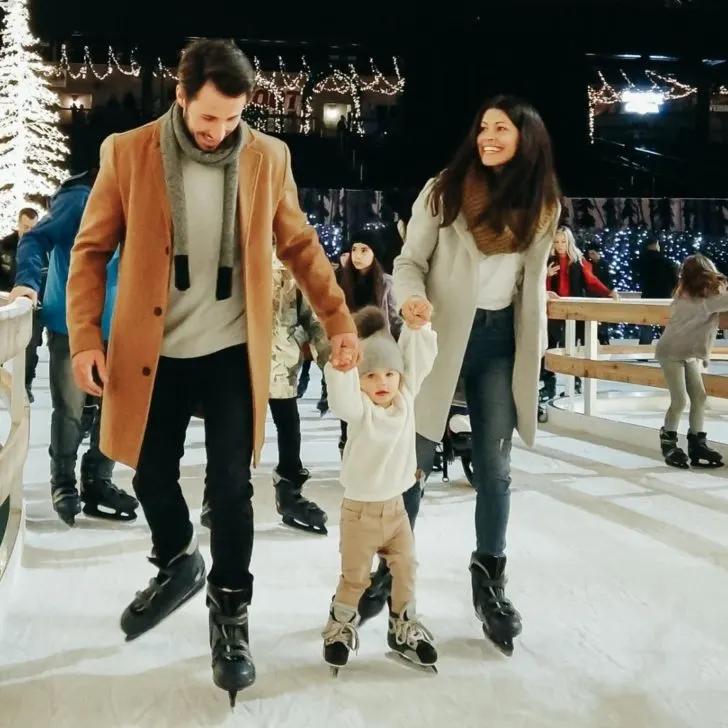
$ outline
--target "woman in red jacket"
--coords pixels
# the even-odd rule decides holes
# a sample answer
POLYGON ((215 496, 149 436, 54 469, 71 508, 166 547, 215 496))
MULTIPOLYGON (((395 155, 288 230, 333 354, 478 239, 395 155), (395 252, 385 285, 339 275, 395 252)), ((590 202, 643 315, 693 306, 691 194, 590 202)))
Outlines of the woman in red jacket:
MULTIPOLYGON (((606 287, 593 272, 591 264, 577 247, 573 233, 568 227, 560 227, 555 235, 552 253, 548 261, 546 285, 550 298, 595 296, 619 298, 618 293, 606 287)), ((565 347, 565 320, 548 319, 548 348, 565 347)), ((556 374, 543 369, 542 374, 543 385, 541 399, 546 400, 553 399, 556 395, 556 374)), ((576 321, 576 341, 584 344, 584 321, 576 321)), ((577 393, 581 392, 581 379, 576 377, 577 393)))

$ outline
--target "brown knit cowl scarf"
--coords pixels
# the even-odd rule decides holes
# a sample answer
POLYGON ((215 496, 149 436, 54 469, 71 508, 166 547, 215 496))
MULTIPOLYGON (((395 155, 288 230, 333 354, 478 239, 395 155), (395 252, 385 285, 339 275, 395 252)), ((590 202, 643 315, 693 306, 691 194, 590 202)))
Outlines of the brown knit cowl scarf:
MULTIPOLYGON (((504 228, 502 232, 495 231, 486 223, 477 223, 478 218, 489 203, 489 197, 488 190, 482 179, 478 177, 475 168, 471 167, 467 172, 463 186, 462 213, 479 251, 485 255, 492 255, 513 253, 523 248, 522 241, 518 241, 512 229, 512 225, 516 220, 517 210, 506 215, 504 228)), ((535 230, 536 236, 546 231, 551 223, 555 212, 554 208, 545 208, 542 212, 535 230)))

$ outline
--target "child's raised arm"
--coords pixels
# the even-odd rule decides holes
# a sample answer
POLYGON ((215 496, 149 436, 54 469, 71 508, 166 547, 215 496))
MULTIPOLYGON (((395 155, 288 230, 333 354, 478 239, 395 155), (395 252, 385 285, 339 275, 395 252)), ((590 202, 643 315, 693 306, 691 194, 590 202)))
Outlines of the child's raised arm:
POLYGON ((432 368, 438 352, 437 341, 437 335, 429 323, 416 330, 405 324, 402 329, 398 343, 403 353, 405 365, 405 384, 413 396, 417 395, 423 382, 430 372, 432 368))
POLYGON ((350 424, 359 421, 364 415, 363 400, 364 395, 361 390, 358 372, 356 368, 347 372, 341 372, 335 369, 330 363, 325 363, 324 372, 327 387, 329 408, 336 417, 350 424))

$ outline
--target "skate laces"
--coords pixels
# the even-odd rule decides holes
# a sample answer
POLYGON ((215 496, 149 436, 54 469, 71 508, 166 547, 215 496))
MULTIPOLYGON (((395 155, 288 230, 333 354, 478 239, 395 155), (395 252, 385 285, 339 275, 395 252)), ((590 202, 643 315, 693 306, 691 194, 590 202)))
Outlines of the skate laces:
POLYGON ((345 645, 349 651, 358 651, 359 647, 359 638, 358 631, 355 625, 351 622, 343 623, 330 619, 322 633, 322 636, 326 645, 330 645, 334 643, 341 643, 345 645))
POLYGON ((140 612, 148 609, 154 599, 161 591, 163 587, 171 577, 171 570, 161 567, 155 557, 147 559, 160 570, 157 576, 151 578, 147 587, 141 591, 137 591, 134 601, 131 606, 134 611, 140 612))
POLYGON ((415 650, 421 642, 434 643, 434 637, 430 631, 417 619, 403 619, 399 617, 391 617, 391 630, 394 634, 395 640, 398 645, 406 645, 415 650))
POLYGON ((505 579, 493 580, 492 584, 483 586, 483 590, 486 594, 487 602, 502 615, 510 617, 518 614, 512 603, 505 595, 504 591, 505 579))
POLYGON ((248 661, 252 660, 252 656, 249 645, 245 638, 244 628, 247 624, 248 620, 247 612, 230 616, 217 613, 213 617, 215 624, 219 627, 221 638, 218 644, 222 651, 224 658, 231 661, 248 661))

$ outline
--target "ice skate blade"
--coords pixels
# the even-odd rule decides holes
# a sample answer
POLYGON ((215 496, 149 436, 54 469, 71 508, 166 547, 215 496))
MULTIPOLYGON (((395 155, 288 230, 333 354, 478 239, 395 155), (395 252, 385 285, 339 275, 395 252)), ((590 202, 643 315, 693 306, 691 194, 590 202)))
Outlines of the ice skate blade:
POLYGON ((689 463, 685 462, 683 463, 665 463, 670 467, 678 469, 685 470, 691 469, 690 468, 689 463))
POLYGON ((228 690, 230 708, 233 710, 235 709, 237 695, 237 691, 231 690, 229 692, 228 690))
POLYGON ((702 463, 696 460, 690 462, 690 466, 699 469, 714 469, 724 467, 724 462, 714 462, 702 463))
POLYGON ((137 519, 137 515, 135 511, 131 511, 130 513, 103 511, 98 508, 97 506, 84 504, 83 509, 83 513, 90 517, 105 520, 121 522, 132 522, 137 519))
POLYGON ((329 668, 330 674, 332 678, 337 678, 339 674, 340 668, 337 666, 331 666, 330 664, 329 668))
POLYGON ((325 525, 321 526, 315 526, 303 524, 288 516, 282 516, 282 523, 288 527, 308 533, 325 536, 328 535, 328 531, 325 525))
POLYGON ((437 675, 438 671, 435 664, 427 665, 416 662, 395 651, 392 650, 386 653, 386 657, 392 661, 420 673, 432 675, 437 675))

